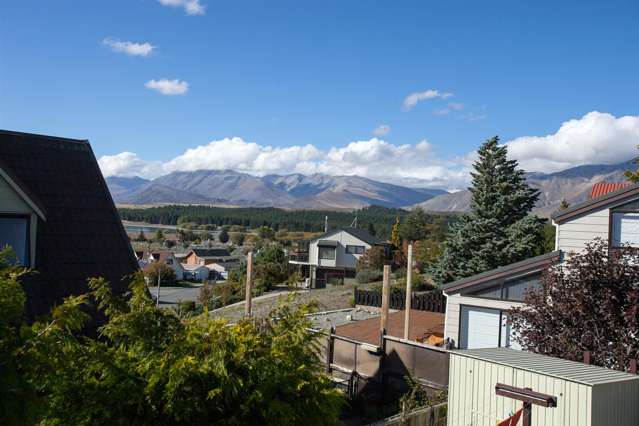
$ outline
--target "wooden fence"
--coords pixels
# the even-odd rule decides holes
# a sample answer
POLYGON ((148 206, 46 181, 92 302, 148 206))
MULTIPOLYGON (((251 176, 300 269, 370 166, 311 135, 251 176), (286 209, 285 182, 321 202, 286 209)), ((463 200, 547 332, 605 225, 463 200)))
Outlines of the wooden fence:
POLYGON ((327 371, 333 378, 338 386, 342 386, 351 399, 365 393, 370 400, 386 401, 391 400, 407 391, 406 377, 409 375, 434 392, 448 387, 448 377, 449 355, 447 348, 434 346, 384 335, 379 346, 336 335, 332 329, 328 336, 325 353, 327 371))
MULTIPOLYGON (((441 290, 435 290, 430 292, 420 293, 413 292, 411 304, 411 309, 434 312, 445 313, 446 305, 446 299, 441 290)), ((370 306, 377 307, 381 307, 381 292, 370 290, 361 290, 355 287, 354 292, 354 300, 356 305, 370 306)), ((405 309, 405 291, 393 291, 390 295, 390 309, 401 310, 405 309)))

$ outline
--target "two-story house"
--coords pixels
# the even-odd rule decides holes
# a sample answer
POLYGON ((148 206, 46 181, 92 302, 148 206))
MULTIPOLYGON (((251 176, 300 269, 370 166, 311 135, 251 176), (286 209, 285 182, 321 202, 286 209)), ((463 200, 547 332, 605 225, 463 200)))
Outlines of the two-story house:
POLYGON ((362 229, 353 227, 344 227, 323 234, 308 242, 308 248, 306 252, 297 252, 289 256, 289 263, 298 268, 304 277, 308 279, 310 286, 316 288, 325 287, 326 283, 334 279, 351 278, 355 276, 357 263, 360 257, 369 249, 374 246, 382 246, 387 247, 388 245, 366 231, 362 229))
POLYGON ((136 257, 138 258, 138 262, 141 268, 145 268, 147 265, 158 262, 165 264, 174 271, 177 280, 184 280, 184 269, 182 265, 171 251, 167 250, 160 250, 151 252, 146 251, 142 252, 136 252, 136 257))
POLYGON ((589 200, 553 214, 551 218, 556 230, 555 251, 450 283, 442 288, 447 300, 445 337, 451 340, 456 347, 463 349, 498 347, 518 347, 514 341, 508 319, 508 312, 512 307, 521 305, 525 290, 539 286, 539 279, 544 270, 574 253, 579 252, 597 237, 609 242, 609 247, 613 248, 623 243, 639 247, 639 186, 622 183, 599 183, 593 186, 589 200))
POLYGON ((16 254, 19 262, 38 272, 21 277, 27 297, 27 314, 29 318, 48 313, 53 305, 61 302, 63 298, 88 292, 87 277, 103 277, 109 281, 115 293, 123 293, 129 284, 123 279, 138 270, 137 262, 91 147, 87 141, 7 131, 0 132, 0 247, 10 246, 16 254))

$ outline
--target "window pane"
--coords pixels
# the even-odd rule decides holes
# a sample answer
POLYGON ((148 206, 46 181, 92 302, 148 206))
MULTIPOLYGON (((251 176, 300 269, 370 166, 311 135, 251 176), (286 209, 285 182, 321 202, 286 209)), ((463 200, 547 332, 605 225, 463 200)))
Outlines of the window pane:
POLYGON ((615 213, 613 216, 613 246, 619 246, 622 244, 629 244, 636 247, 639 246, 639 214, 635 213, 615 213))
POLYGON ((27 266, 29 265, 28 240, 28 222, 27 218, 5 217, 0 216, 0 248, 3 248, 8 245, 12 248, 21 264, 27 266))
POLYGON ((365 250, 365 246, 347 245, 346 248, 346 253, 349 254, 363 254, 365 250))
POLYGON ((503 292, 503 299, 511 301, 523 301, 524 296, 526 289, 534 289, 540 287, 539 280, 539 276, 532 276, 530 277, 522 278, 511 281, 504 283, 503 292))
POLYGON ((334 248, 326 247, 319 247, 319 255, 320 259, 330 260, 334 260, 335 258, 335 250, 334 248))

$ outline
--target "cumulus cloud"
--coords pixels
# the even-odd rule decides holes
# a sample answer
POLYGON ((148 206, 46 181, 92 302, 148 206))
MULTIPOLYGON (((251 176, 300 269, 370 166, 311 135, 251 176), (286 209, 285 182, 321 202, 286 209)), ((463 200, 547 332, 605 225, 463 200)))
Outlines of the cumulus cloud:
POLYGON ((205 7, 201 4, 199 0, 158 0, 161 5, 172 7, 178 7, 183 8, 188 15, 205 15, 205 7))
POLYGON ((299 173, 305 174, 322 173, 333 175, 356 175, 389 182, 402 183, 409 183, 413 186, 434 186, 454 189, 465 184, 467 174, 454 164, 441 161, 436 157, 433 146, 425 140, 415 144, 394 145, 378 138, 352 142, 344 146, 322 150, 312 145, 281 147, 264 146, 253 142, 248 142, 238 137, 211 141, 208 144, 189 149, 182 154, 165 163, 155 162, 147 162, 130 152, 100 158, 99 163, 105 176, 138 176, 152 178, 176 171, 192 171, 204 169, 230 169, 255 175, 299 173))
POLYGON ((415 92, 410 94, 404 99, 402 107, 404 111, 409 111, 415 107, 421 101, 439 98, 443 99, 447 99, 453 96, 453 93, 445 92, 441 92, 434 89, 430 89, 422 92, 415 92))
POLYGON ((143 43, 132 42, 128 41, 122 41, 115 39, 109 38, 105 38, 102 43, 107 46, 111 48, 114 52, 121 52, 127 54, 131 56, 139 56, 146 57, 150 55, 156 47, 147 42, 143 43))
POLYGON ((574 119, 564 122, 555 133, 544 136, 523 136, 507 142, 510 157, 518 160, 523 168, 529 171, 553 172, 584 164, 614 164, 629 160, 637 155, 637 146, 639 142, 639 116, 630 116, 616 117, 611 114, 593 111, 578 119, 574 119))
MULTIPOLYGON (((106 176, 138 176, 153 178, 175 171, 190 171, 204 169, 231 169, 255 175, 299 173, 305 174, 322 173, 333 175, 356 175, 382 181, 413 186, 443 188, 449 190, 466 189, 470 180, 469 174, 476 157, 476 151, 448 160, 442 159, 438 154, 435 146, 426 140, 413 144, 395 145, 377 137, 366 140, 356 140, 342 146, 320 149, 312 145, 299 145, 287 147, 265 146, 236 137, 211 141, 207 144, 192 148, 167 162, 147 161, 130 152, 101 157, 99 161, 101 169, 106 176)), ((636 145, 639 145, 639 116, 616 117, 607 113, 591 112, 578 119, 574 119, 563 123, 555 133, 545 136, 530 136, 520 137, 507 142, 510 157, 518 160, 523 168, 528 171, 552 172, 583 164, 612 164, 626 161, 637 155, 636 145)))
POLYGON ((157 161, 156 162, 143 160, 137 154, 130 152, 123 152, 115 155, 106 155, 101 157, 98 161, 101 170, 104 176, 113 176, 130 177, 137 176, 147 178, 154 178, 164 174, 164 167, 162 163, 157 161))
POLYGON ((145 83, 145 87, 150 89, 155 90, 164 95, 182 95, 186 93, 189 88, 189 84, 185 81, 181 81, 177 79, 171 80, 166 79, 162 79, 158 80, 153 79, 145 83))
POLYGON ((379 137, 383 136, 387 134, 391 131, 391 126, 384 124, 382 124, 374 129, 372 132, 373 135, 379 137))

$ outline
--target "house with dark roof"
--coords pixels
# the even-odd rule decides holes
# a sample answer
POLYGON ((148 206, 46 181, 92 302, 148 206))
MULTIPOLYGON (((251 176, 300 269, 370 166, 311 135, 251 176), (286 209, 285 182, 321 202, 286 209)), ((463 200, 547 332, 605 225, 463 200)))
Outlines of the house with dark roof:
POLYGON ((191 248, 181 262, 190 265, 206 265, 223 262, 238 262, 239 260, 231 255, 229 251, 225 248, 191 248))
POLYGON ((540 286, 539 280, 543 272, 552 265, 560 263, 567 257, 582 250, 597 238, 607 241, 611 250, 623 244, 639 247, 639 186, 625 183, 599 183, 594 185, 589 200, 552 214, 552 221, 556 229, 555 251, 446 284, 442 289, 447 298, 446 319, 444 335, 458 348, 469 349, 500 347, 518 348, 508 321, 508 312, 513 306, 522 306, 524 291, 540 286))
POLYGON ((88 141, 0 130, 0 246, 11 245, 20 263, 37 271, 23 277, 23 284, 27 297, 27 313, 30 318, 49 312, 51 307, 69 296, 88 292, 87 277, 103 277, 109 281, 115 293, 123 293, 129 285, 125 278, 138 270, 137 262, 95 157, 88 141))
POLYGON ((327 232, 309 241, 307 250, 294 252, 289 257, 289 264, 294 265, 304 277, 308 279, 308 285, 312 287, 323 287, 333 279, 351 278, 355 276, 357 263, 365 251, 375 246, 388 246, 384 242, 362 229, 354 227, 344 227, 327 232))

